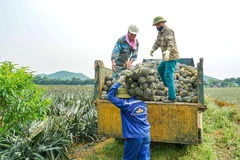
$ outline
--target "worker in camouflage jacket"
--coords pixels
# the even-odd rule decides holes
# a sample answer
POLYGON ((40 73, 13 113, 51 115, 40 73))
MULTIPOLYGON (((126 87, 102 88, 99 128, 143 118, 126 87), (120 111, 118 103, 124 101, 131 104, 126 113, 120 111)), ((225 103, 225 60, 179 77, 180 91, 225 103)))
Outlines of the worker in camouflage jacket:
POLYGON ((139 43, 137 39, 136 40, 136 36, 138 32, 139 31, 137 26, 133 24, 131 24, 128 28, 128 33, 124 36, 120 37, 117 41, 113 49, 111 57, 113 74, 112 75, 113 79, 116 80, 120 77, 120 73, 124 70, 126 69, 130 69, 131 66, 134 61, 136 61, 138 54, 139 43))
POLYGON ((150 52, 150 55, 153 56, 153 52, 157 50, 159 48, 161 48, 163 60, 159 65, 157 69, 160 76, 165 86, 168 87, 168 99, 163 102, 168 103, 176 102, 176 95, 174 83, 174 74, 175 68, 179 58, 179 53, 177 47, 175 38, 174 31, 165 25, 166 20, 162 17, 158 16, 154 18, 153 22, 153 26, 157 26, 156 27, 158 31, 158 35, 156 40, 150 52))

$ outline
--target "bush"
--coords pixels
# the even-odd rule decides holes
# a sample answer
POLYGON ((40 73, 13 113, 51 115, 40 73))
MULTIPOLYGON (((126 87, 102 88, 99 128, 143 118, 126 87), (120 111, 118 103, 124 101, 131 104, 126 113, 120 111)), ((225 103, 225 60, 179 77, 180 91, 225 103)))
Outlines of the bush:
POLYGON ((17 67, 17 65, 7 61, 0 63, 0 122, 0 137, 8 134, 11 130, 15 130, 15 132, 21 132, 18 130, 19 122, 23 125, 28 124, 37 119, 43 119, 48 109, 50 103, 51 102, 47 99, 42 98, 44 94, 44 90, 39 88, 34 84, 33 79, 33 74, 29 71, 28 67, 17 67))

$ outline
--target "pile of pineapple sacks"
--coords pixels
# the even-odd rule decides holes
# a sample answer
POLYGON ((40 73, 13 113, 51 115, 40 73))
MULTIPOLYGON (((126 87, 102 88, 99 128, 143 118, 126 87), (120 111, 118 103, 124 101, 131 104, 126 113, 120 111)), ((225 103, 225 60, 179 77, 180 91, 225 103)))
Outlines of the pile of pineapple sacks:
MULTIPOLYGON (((122 87, 125 87, 130 95, 135 97, 138 99, 146 101, 162 101, 167 99, 168 89, 169 88, 165 87, 157 71, 157 67, 161 61, 157 60, 147 60, 142 63, 138 63, 134 66, 127 70, 122 71, 121 76, 125 76, 125 82, 122 87)), ((177 98, 177 102, 196 103, 198 102, 197 89, 197 69, 192 66, 188 66, 184 64, 177 63, 174 75, 174 79, 175 87, 177 98)), ((105 82, 99 99, 107 100, 107 94, 113 83, 115 83, 110 75, 105 76, 105 82)))

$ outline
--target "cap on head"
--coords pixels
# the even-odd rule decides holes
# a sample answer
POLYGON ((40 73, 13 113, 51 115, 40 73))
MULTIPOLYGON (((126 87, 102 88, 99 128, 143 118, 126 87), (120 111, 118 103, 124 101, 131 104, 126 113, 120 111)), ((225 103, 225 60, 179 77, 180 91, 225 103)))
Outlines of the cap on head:
POLYGON ((137 34, 139 31, 138 27, 134 24, 132 24, 128 27, 128 31, 133 34, 137 34))
POLYGON ((131 97, 128 92, 126 88, 118 88, 118 90, 116 96, 116 97, 121 98, 125 98, 126 99, 131 97))
POLYGON ((153 21, 153 25, 152 23, 153 26, 157 24, 158 23, 162 22, 166 22, 166 20, 162 17, 160 16, 158 16, 154 18, 153 21))

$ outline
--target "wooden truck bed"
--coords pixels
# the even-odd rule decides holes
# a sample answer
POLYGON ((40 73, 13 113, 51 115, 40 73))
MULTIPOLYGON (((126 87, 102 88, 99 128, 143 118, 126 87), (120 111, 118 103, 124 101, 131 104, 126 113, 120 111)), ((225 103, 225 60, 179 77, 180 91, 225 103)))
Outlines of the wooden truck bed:
MULTIPOLYGON (((201 77, 203 74, 199 75, 199 82, 198 93, 199 103, 185 103, 181 102, 171 103, 167 103, 152 101, 145 101, 149 109, 148 112, 148 119, 151 126, 150 132, 151 136, 151 140, 157 142, 175 143, 184 144, 190 144, 197 145, 203 141, 202 128, 202 112, 206 110, 206 106, 204 106, 203 89, 203 81, 201 77)), ((97 105, 98 109, 98 135, 117 138, 122 138, 122 128, 121 121, 120 110, 116 107, 108 100, 99 100, 99 94, 101 93, 104 82, 104 79, 107 74, 111 74, 113 70, 104 67, 103 62, 99 61, 95 61, 95 86, 94 91, 95 101, 97 105)), ((202 74, 202 63, 198 67, 198 72, 202 74)))

